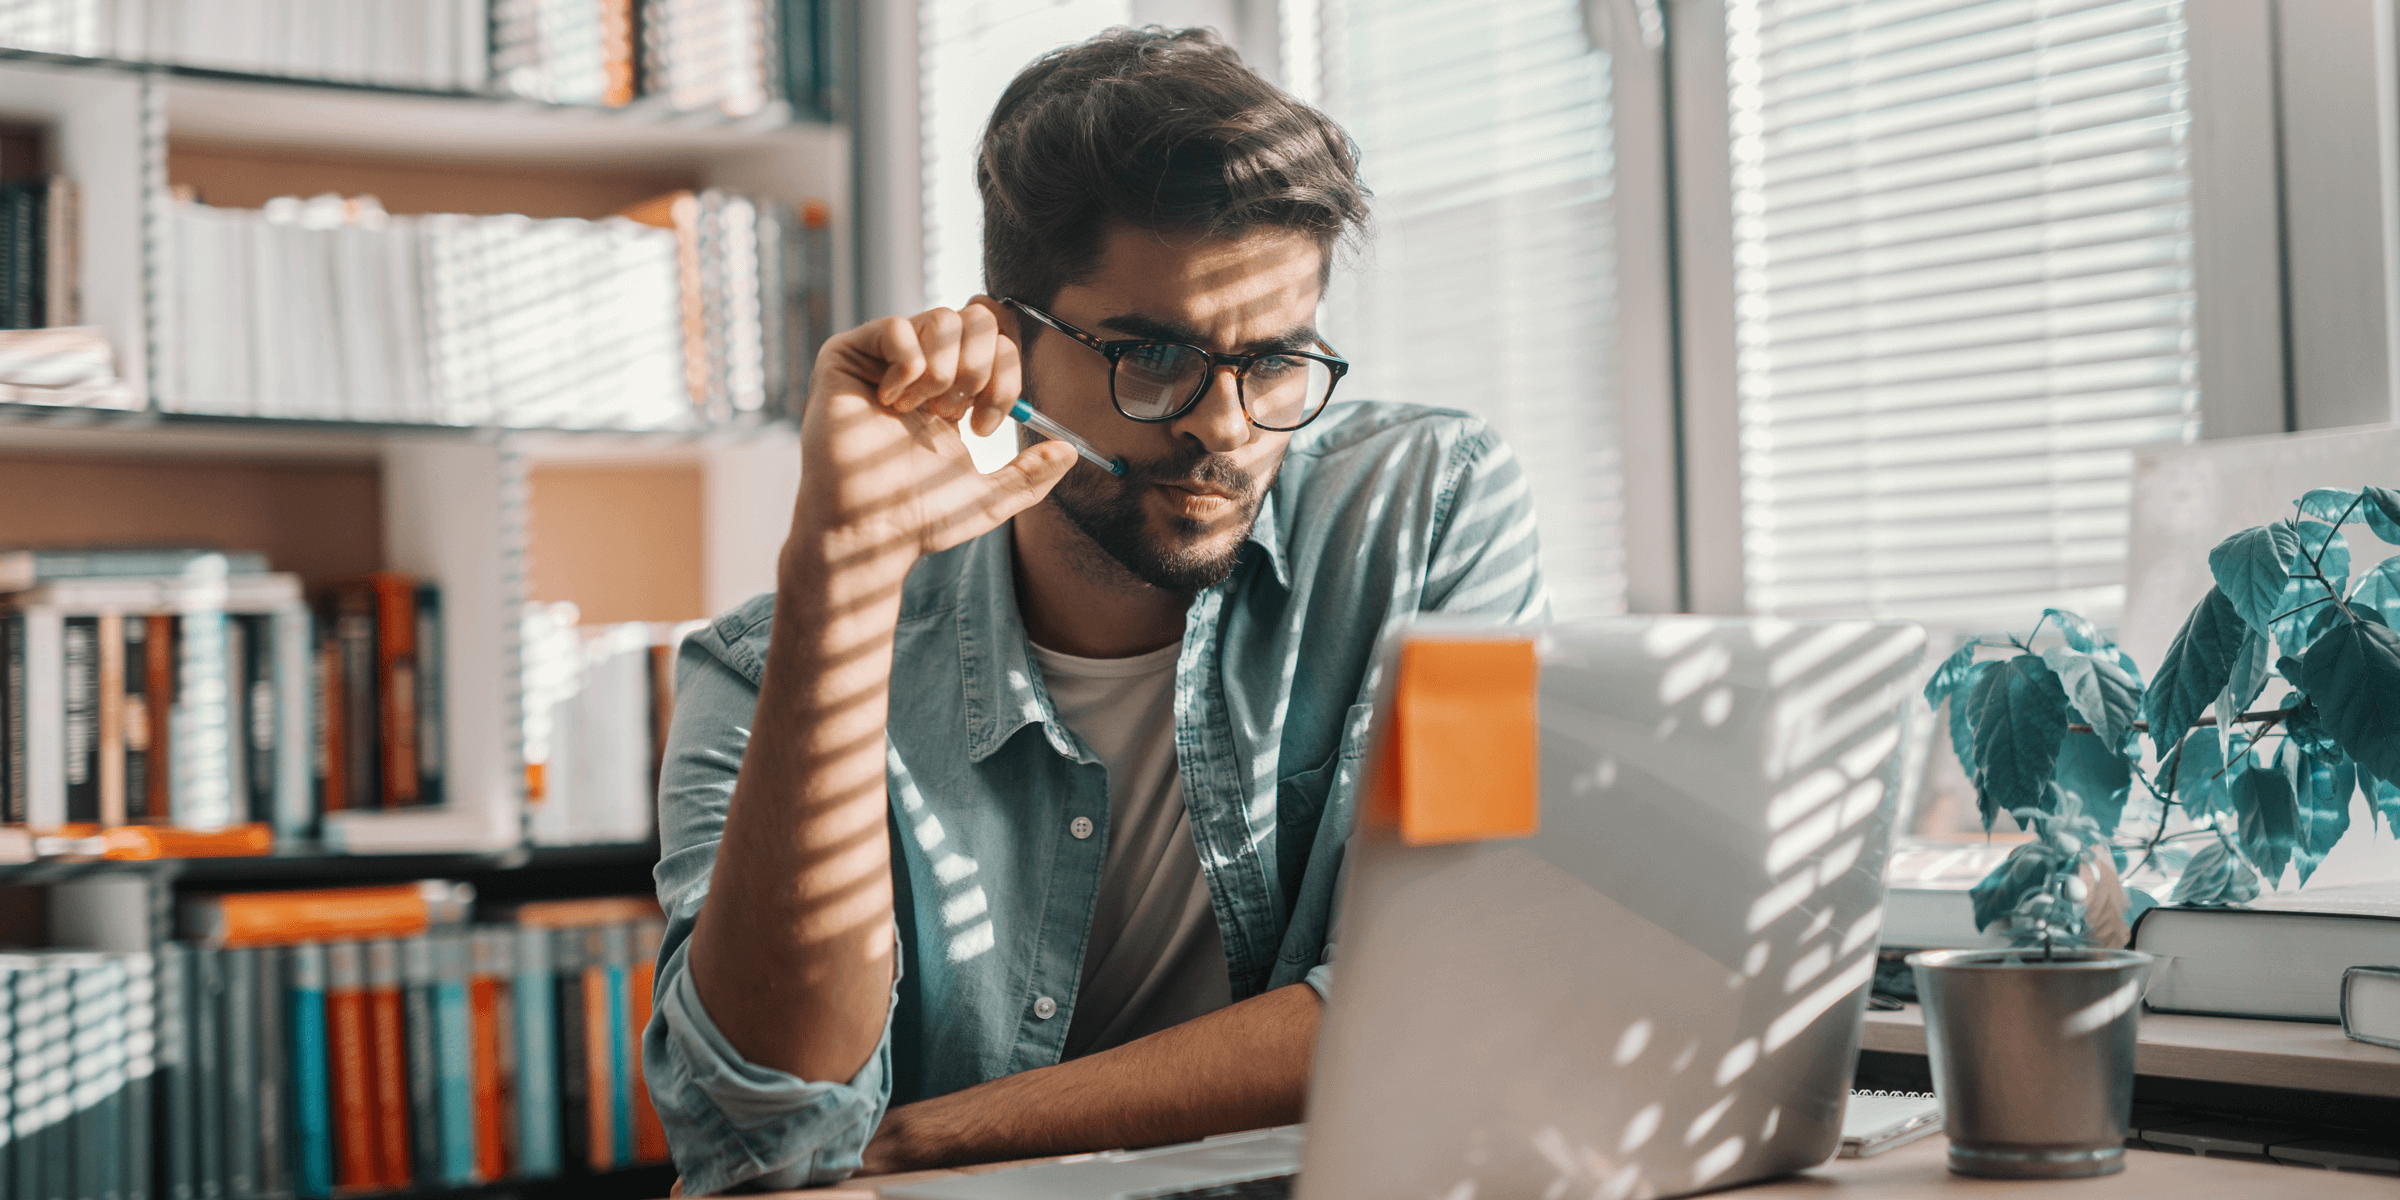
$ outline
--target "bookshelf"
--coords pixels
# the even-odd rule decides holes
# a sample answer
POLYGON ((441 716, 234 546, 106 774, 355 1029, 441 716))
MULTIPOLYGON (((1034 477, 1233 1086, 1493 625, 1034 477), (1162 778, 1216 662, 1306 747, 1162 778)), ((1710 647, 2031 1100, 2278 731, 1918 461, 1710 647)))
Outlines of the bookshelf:
MULTIPOLYGON (((519 97, 321 82, 0 47, 0 154, 39 145, 45 170, 73 177, 80 201, 77 273, 84 322, 103 329, 136 404, 123 411, 0 402, 0 545, 184 541, 268 550, 275 569, 296 571, 309 583, 374 567, 418 574, 442 584, 450 798, 441 808, 328 814, 322 840, 271 859, 198 862, 156 876, 168 882, 303 878, 320 863, 333 873, 348 855, 389 856, 384 866, 450 854, 498 864, 526 851, 516 616, 527 600, 574 599, 602 617, 702 618, 767 587, 797 478, 797 444, 787 423, 750 416, 679 431, 570 430, 237 416, 171 411, 178 264, 167 215, 179 186, 220 207, 255 207, 274 195, 374 194, 393 215, 444 212, 598 218, 675 189, 718 187, 794 205, 817 200, 831 208, 833 328, 853 320, 852 255, 837 249, 849 231, 849 131, 801 104, 776 101, 747 116, 675 111, 647 96, 621 108, 546 103, 519 97), (609 513, 587 511, 605 490, 572 485, 610 477, 667 480, 684 502, 645 518, 613 575, 592 548, 607 543, 609 513), (554 554, 545 573, 541 530, 552 530, 554 554)), ((0 866, 0 885, 99 869, 75 862, 0 866)))
MULTIPOLYGON (((824 116, 823 87, 742 115, 678 110, 656 97, 609 109, 490 94, 328 82, 0 47, 0 175, 61 174, 73 179, 80 209, 74 251, 81 322, 102 331, 131 397, 120 410, 17 402, 0 395, 0 546, 187 544, 258 550, 310 586, 380 568, 433 579, 441 585, 445 800, 440 806, 326 813, 317 839, 285 842, 266 857, 104 862, 53 839, 50 858, 0 865, 0 943, 102 946, 58 931, 52 900, 90 882, 128 898, 115 942, 135 936, 146 896, 150 944, 169 939, 178 904, 196 895, 445 879, 472 884, 482 906, 649 891, 656 841, 535 844, 527 794, 521 613, 529 602, 573 601, 591 622, 705 618, 769 587, 798 479, 797 435, 775 408, 728 417, 719 409, 672 429, 592 428, 510 417, 452 424, 187 411, 183 304, 197 275, 179 253, 178 192, 220 209, 259 210, 279 196, 372 195, 395 221, 445 213, 599 220, 673 192, 715 188, 789 205, 823 204, 833 240, 819 329, 855 321, 850 129, 824 116)), ((385 1193, 420 1197, 664 1195, 672 1168, 578 1169, 563 1176, 385 1193)), ((784 12, 814 11, 814 36, 851 0, 788 0, 784 12)))

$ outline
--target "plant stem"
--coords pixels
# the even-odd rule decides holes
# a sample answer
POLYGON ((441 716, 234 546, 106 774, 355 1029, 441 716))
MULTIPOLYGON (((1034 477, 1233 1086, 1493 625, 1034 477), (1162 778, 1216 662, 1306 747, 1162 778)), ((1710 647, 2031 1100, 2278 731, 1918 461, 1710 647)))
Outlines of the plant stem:
MULTIPOLYGON (((2235 719, 2237 723, 2256 723, 2263 722, 2269 725, 2295 714, 2298 709, 2273 709, 2242 713, 2235 719)), ((2192 727, 2214 727, 2217 723, 2216 717, 2212 714, 2199 716, 2192 727)), ((2090 733, 2095 732, 2091 725, 2070 723, 2066 728, 2070 733, 2090 733)), ((2133 731, 2148 732, 2149 728, 2147 721, 2135 721, 2129 726, 2133 731)))

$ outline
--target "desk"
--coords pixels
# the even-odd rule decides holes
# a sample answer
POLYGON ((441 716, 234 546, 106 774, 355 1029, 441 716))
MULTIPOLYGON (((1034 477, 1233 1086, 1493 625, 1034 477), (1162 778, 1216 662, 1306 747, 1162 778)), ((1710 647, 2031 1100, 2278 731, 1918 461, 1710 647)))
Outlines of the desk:
MULTIPOLYGON (((1908 1200, 1941 1194, 1992 1200, 2257 1200, 2263 1197, 2306 1195, 2312 1200, 2389 1199, 2400 1194, 2400 1181, 2388 1176, 2345 1173, 2263 1163, 2128 1149, 2123 1173, 2091 1179, 2056 1181, 2009 1181, 1970 1179, 1952 1174, 1946 1168, 1947 1138, 1936 1135, 1872 1158, 1835 1160, 1801 1175, 1721 1193, 1730 1200, 1908 1200)), ((877 1200, 879 1183, 894 1184, 946 1177, 954 1172, 930 1172, 873 1179, 859 1178, 833 1188, 772 1194, 785 1200, 877 1200)), ((972 1173, 996 1168, 968 1168, 972 1173)))
MULTIPOLYGON (((2338 1025, 2144 1012, 2140 1018, 2136 1074, 2400 1099, 2400 1051, 2348 1039, 2338 1025)), ((1926 1045, 1920 1010, 1913 1004, 1900 1011, 1867 1013, 1862 1049, 1924 1056, 1926 1045)))

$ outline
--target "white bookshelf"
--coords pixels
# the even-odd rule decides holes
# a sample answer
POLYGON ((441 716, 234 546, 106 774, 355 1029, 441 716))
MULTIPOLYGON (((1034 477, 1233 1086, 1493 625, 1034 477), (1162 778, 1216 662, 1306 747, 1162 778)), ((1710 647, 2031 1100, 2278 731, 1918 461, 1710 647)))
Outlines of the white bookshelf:
POLYGON ((836 237, 834 327, 850 325, 854 256, 838 249, 851 235, 848 133, 839 126, 790 118, 787 107, 743 119, 649 108, 601 109, 501 98, 253 79, 49 55, 0 54, 0 122, 43 128, 52 170, 72 176, 81 198, 79 264, 83 322, 103 327, 143 407, 124 413, 0 404, 0 455, 374 463, 380 468, 383 566, 435 579, 443 588, 448 803, 434 809, 328 814, 325 849, 372 854, 511 852, 525 843, 516 628, 527 590, 527 471, 545 464, 698 463, 703 475, 704 598, 715 613, 768 586, 797 482, 797 444, 789 426, 771 422, 692 433, 580 432, 360 424, 162 413, 160 358, 174 353, 164 298, 175 295, 173 248, 164 244, 169 144, 337 160, 446 163, 497 170, 675 170, 700 187, 718 186, 794 204, 813 199, 829 205, 836 237))

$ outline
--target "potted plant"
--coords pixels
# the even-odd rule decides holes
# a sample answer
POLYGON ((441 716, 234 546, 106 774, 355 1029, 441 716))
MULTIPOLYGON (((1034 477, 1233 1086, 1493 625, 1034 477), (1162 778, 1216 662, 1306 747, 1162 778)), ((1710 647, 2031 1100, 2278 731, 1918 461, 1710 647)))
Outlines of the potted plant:
POLYGON ((2293 871, 2302 885, 2349 830, 2352 796, 2364 789, 2373 823, 2400 829, 2400 554, 2356 572, 2342 528, 2362 523, 2383 541, 2400 545, 2400 490, 2311 490, 2291 518, 2235 533, 2209 553, 2215 586, 2192 611, 2147 685, 2136 663, 2080 615, 2047 609, 2029 635, 1973 638, 1939 667, 1924 694, 1937 709, 1947 701, 1953 747, 1974 785, 1986 829, 2004 812, 2034 835, 1970 892, 1978 927, 2004 926, 2014 948, 1912 955, 1934 1074, 1952 1139, 1951 1167, 1969 1174, 2035 1175, 2097 1174, 2119 1169, 2130 1106, 2135 1025, 2148 957, 2123 950, 2132 920, 2155 900, 2120 883, 2120 874, 2159 866, 2179 871, 2174 903, 2243 904, 2293 871), (2277 680, 2283 689, 2271 707, 2258 701, 2277 680))

